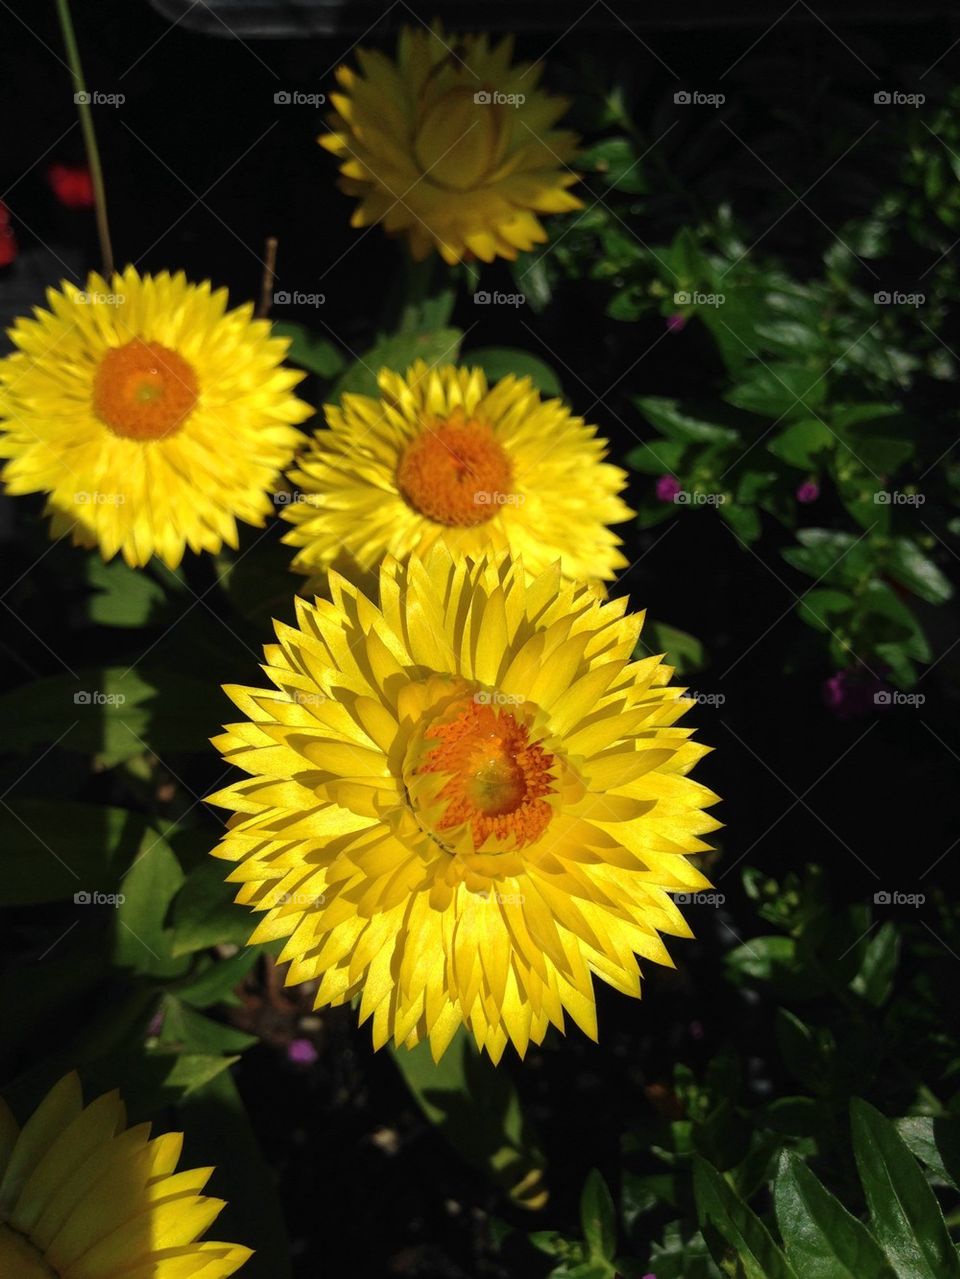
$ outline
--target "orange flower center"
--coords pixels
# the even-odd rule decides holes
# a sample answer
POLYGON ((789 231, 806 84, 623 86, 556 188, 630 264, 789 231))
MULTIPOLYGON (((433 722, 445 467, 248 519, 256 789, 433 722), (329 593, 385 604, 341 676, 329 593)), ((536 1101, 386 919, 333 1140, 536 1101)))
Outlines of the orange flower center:
POLYGON ((96 370, 93 392, 93 408, 97 416, 115 435, 139 441, 164 439, 179 429, 198 401, 198 382, 194 370, 178 353, 160 344, 135 338, 122 346, 108 350, 96 370))
POLYGON ((470 823, 476 848, 491 834, 502 840, 513 837, 518 848, 537 840, 549 826, 553 808, 543 797, 552 792, 554 756, 535 743, 528 742, 528 727, 504 709, 472 701, 453 718, 426 729, 425 739, 437 741, 417 770, 421 773, 438 773, 450 775, 438 796, 448 804, 438 825, 440 832, 470 823))
POLYGON ((444 525, 469 527, 483 523, 492 518, 511 494, 512 468, 507 454, 488 425, 465 418, 461 411, 456 411, 449 419, 425 430, 406 447, 397 469, 397 482, 401 493, 410 506, 426 517, 444 525))

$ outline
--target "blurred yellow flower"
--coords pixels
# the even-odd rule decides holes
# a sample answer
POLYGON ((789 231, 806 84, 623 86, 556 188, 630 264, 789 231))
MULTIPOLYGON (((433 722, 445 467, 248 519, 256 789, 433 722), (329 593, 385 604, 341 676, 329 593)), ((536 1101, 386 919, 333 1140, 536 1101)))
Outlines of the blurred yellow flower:
POLYGON ((265 649, 271 689, 227 688, 246 718, 214 741, 227 759, 251 775, 210 797, 234 813, 216 855, 234 863, 239 902, 266 913, 250 942, 287 940, 280 961, 289 963, 288 983, 318 980, 317 1007, 342 1004, 359 995, 361 1022, 372 1018, 374 1044, 414 1045, 426 1038, 438 1059, 462 1023, 495 1061, 511 1040, 521 1055, 568 1015, 591 1037, 597 1036, 593 975, 634 997, 641 993, 637 957, 672 964, 659 934, 691 935, 670 893, 695 891, 707 882, 687 857, 708 847, 697 837, 719 825, 703 812, 717 797, 685 775, 706 750, 674 723, 689 705, 658 656, 632 662, 642 618, 624 615, 625 600, 603 601, 587 586, 563 582, 556 565, 531 582, 521 563, 506 556, 465 561, 439 545, 426 557, 382 565, 378 605, 335 572, 330 575, 332 601, 298 602, 298 625, 276 625, 278 643, 265 649))
POLYGON ((402 558, 441 542, 456 554, 475 556, 505 549, 522 556, 528 572, 537 574, 558 559, 564 576, 586 581, 609 580, 627 564, 617 536, 606 526, 627 520, 634 514, 619 496, 628 478, 623 470, 604 461, 607 443, 557 399, 543 400, 528 378, 505 377, 490 388, 481 370, 446 366, 433 370, 420 360, 404 376, 385 369, 379 374, 380 400, 347 393, 342 407, 325 406, 328 429, 317 431, 290 476, 297 499, 284 508, 284 517, 295 526, 284 541, 301 548, 291 564, 296 571, 319 576, 332 565, 353 561, 363 572, 373 570, 387 553, 402 558))
POLYGON ((331 132, 318 140, 340 160, 342 190, 361 199, 351 221, 356 228, 381 222, 388 233, 406 235, 414 258, 423 260, 434 246, 449 264, 471 256, 488 262, 499 256, 510 260, 548 239, 537 215, 579 209, 582 203, 567 190, 578 178, 568 166, 576 150, 577 135, 554 127, 567 108, 567 100, 537 88, 543 64, 512 63, 513 41, 509 36, 492 47, 486 34, 446 38, 440 29, 405 28, 400 36, 395 61, 371 49, 358 49, 359 73, 342 65, 336 73, 342 92, 332 94, 331 132))
POLYGON ((130 566, 144 566, 154 553, 174 569, 186 550, 218 552, 224 544, 236 548, 238 519, 261 527, 272 508, 271 491, 302 437, 292 424, 301 422, 314 411, 290 393, 303 374, 281 367, 289 340, 270 336, 270 323, 253 319, 250 304, 228 312, 226 290, 188 284, 182 273, 140 277, 132 266, 109 282, 92 273, 83 292, 65 281, 61 291, 48 290, 48 309, 18 320, 9 334, 17 350, 0 362, 0 457, 9 459, 1 475, 11 495, 45 491, 53 538, 70 534, 75 545, 99 547, 105 560, 120 552, 130 566))
POLYGON ((127 1128, 123 1103, 116 1092, 108 1093, 84 1108, 79 1079, 72 1073, 55 1086, 20 1131, 8 1108, 0 1100, 0 1278, 5 1279, 200 1279, 227 1279, 251 1257, 249 1248, 218 1242, 197 1242, 224 1207, 224 1201, 201 1194, 213 1168, 175 1172, 183 1142, 182 1133, 169 1133, 151 1140, 149 1124, 127 1128))

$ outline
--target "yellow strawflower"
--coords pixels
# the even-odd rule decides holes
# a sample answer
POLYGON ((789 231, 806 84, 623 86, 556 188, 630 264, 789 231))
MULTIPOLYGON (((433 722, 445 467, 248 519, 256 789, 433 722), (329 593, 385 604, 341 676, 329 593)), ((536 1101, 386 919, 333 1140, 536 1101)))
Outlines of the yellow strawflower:
POLYGON ((556 399, 543 400, 528 378, 505 377, 490 388, 481 370, 448 366, 432 369, 419 360, 403 375, 384 369, 379 376, 381 399, 346 394, 341 407, 325 405, 328 429, 317 431, 290 476, 295 498, 283 511, 294 527, 283 540, 300 548, 291 565, 297 572, 319 576, 333 564, 353 561, 365 573, 375 568, 387 553, 402 558, 442 542, 454 554, 476 556, 505 549, 522 556, 528 572, 537 574, 559 558, 564 576, 585 580, 609 580, 627 564, 618 537, 606 526, 627 520, 634 514, 619 496, 626 482, 626 472, 605 461, 607 442, 556 399))
POLYGON ((438 545, 424 558, 385 561, 376 604, 338 574, 330 574, 331 601, 299 602, 297 626, 276 625, 278 643, 265 649, 271 689, 227 688, 245 717, 214 741, 227 759, 251 775, 211 797, 234 813, 216 855, 232 862, 239 902, 266 913, 250 942, 284 939, 289 983, 318 979, 317 1008, 358 997, 361 1022, 372 1018, 374 1044, 414 1045, 427 1037, 437 1059, 463 1022, 496 1061, 510 1039, 521 1055, 568 1015, 591 1037, 597 1036, 593 975, 634 997, 641 993, 637 957, 670 965, 660 933, 687 938, 689 929, 669 893, 696 890, 708 882, 687 858, 708 848, 698 837, 718 824, 703 812, 717 797, 685 775, 706 750, 675 723, 688 706, 659 657, 631 661, 642 618, 625 614, 625 600, 603 601, 587 586, 564 582, 556 565, 531 582, 522 564, 505 555, 468 562, 438 545))
POLYGON ((237 545, 237 520, 260 526, 272 509, 271 491, 302 437, 294 427, 313 411, 291 393, 303 374, 281 367, 289 340, 271 337, 269 323, 252 319, 250 304, 228 312, 226 290, 188 284, 182 273, 141 277, 131 266, 108 282, 92 273, 83 292, 67 282, 47 294, 49 310, 36 309, 34 318, 19 318, 9 334, 17 350, 0 362, 0 457, 9 459, 1 475, 11 495, 45 491, 53 538, 70 534, 75 545, 99 547, 106 560, 120 552, 130 566, 144 566, 154 553, 174 569, 186 550, 214 552, 237 545))
POLYGON ((331 132, 318 140, 340 160, 342 190, 360 200, 351 220, 356 228, 381 222, 388 233, 406 236, 415 259, 423 259, 435 247, 449 264, 471 256, 488 262, 499 256, 510 260, 548 239, 537 215, 581 208, 581 202, 567 190, 578 178, 568 166, 576 150, 577 135, 554 127, 567 108, 567 100, 538 88, 543 64, 512 63, 513 39, 508 36, 492 47, 486 35, 445 36, 441 29, 407 28, 400 34, 395 61, 375 50, 358 49, 359 72, 342 65, 335 73, 342 91, 332 94, 331 132))
POLYGON ((58 1082, 20 1131, 7 1106, 0 1100, 0 1279, 224 1279, 238 1270, 252 1254, 248 1248, 227 1243, 197 1242, 224 1207, 224 1201, 201 1194, 214 1169, 175 1171, 183 1143, 182 1133, 168 1133, 151 1140, 148 1123, 127 1129, 124 1105, 115 1091, 84 1107, 79 1079, 73 1073, 58 1082))

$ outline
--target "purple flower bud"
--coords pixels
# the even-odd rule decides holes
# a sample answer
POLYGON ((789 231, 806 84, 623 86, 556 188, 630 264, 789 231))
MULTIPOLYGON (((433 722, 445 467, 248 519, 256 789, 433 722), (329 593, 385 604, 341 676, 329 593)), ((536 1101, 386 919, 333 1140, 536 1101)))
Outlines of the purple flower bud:
POLYGON ((288 1047, 287 1053, 289 1062, 299 1065, 313 1065, 318 1057, 317 1051, 311 1040, 304 1038, 298 1038, 291 1041, 288 1047))
POLYGON ((666 322, 666 327, 669 332, 679 332, 684 328, 687 322, 687 316, 681 313, 675 313, 668 316, 666 322))
POLYGON ((679 481, 673 475, 665 474, 659 477, 656 484, 656 496, 659 501, 667 503, 673 502, 676 495, 681 491, 682 487, 679 481))
POLYGON ((814 502, 820 497, 820 492, 819 487, 815 480, 810 479, 800 484, 797 489, 795 495, 798 502, 804 504, 809 504, 814 502))

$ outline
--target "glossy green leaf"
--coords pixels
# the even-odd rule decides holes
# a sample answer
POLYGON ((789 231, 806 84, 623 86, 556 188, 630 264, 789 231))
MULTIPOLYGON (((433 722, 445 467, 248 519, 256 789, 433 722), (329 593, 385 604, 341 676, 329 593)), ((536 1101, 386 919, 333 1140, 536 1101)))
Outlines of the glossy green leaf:
MULTIPOLYGON (((775 1243, 765 1225, 729 1185, 722 1175, 701 1157, 693 1156, 694 1188, 699 1220, 703 1227, 712 1227, 734 1251, 742 1266, 746 1279, 801 1279, 785 1255, 775 1243)), ((721 1262, 721 1256, 712 1248, 716 1261, 721 1262)))
POLYGON ((543 361, 537 357, 521 350, 504 347, 488 347, 465 352, 462 358, 463 364, 470 367, 478 366, 483 370, 491 384, 511 374, 519 378, 529 377, 537 389, 545 396, 558 397, 562 395, 562 388, 556 373, 543 361))
POLYGON ((616 1212, 613 1199, 607 1184, 598 1170, 592 1169, 587 1176, 581 1196, 580 1205, 581 1227, 591 1256, 611 1260, 615 1254, 617 1241, 616 1212))
POLYGON ((939 1205, 918 1164, 892 1123, 865 1101, 854 1098, 851 1108, 855 1157, 869 1207, 873 1232, 896 1271, 899 1279, 958 1279, 960 1275, 960 1258, 945 1226, 939 1205))
POLYGON ((865 1226, 848 1212, 794 1153, 784 1151, 775 1184, 775 1201, 777 1221, 788 1258, 803 1279, 897 1279, 882 1251, 865 1226))

